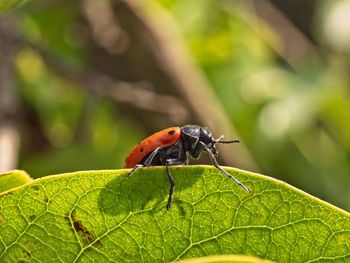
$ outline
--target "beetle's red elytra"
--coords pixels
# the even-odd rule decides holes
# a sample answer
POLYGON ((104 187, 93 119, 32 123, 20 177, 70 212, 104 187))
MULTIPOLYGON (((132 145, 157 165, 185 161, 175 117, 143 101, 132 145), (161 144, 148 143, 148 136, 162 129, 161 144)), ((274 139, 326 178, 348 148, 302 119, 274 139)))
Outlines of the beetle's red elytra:
POLYGON ((179 140, 181 132, 179 127, 172 127, 165 129, 154 134, 146 138, 133 148, 127 157, 124 164, 124 168, 133 168, 143 160, 145 156, 152 152, 159 147, 164 148, 171 146, 179 140))
POLYGON ((245 190, 249 192, 252 191, 250 189, 226 171, 220 167, 216 159, 218 152, 216 148, 216 143, 221 143, 226 144, 239 142, 238 140, 224 141, 221 135, 218 139, 214 139, 212 135, 207 129, 194 125, 188 125, 181 127, 171 127, 158 132, 150 136, 143 140, 131 150, 125 161, 124 166, 126 168, 133 168, 128 175, 129 176, 136 172, 138 168, 160 165, 164 165, 166 168, 166 172, 170 185, 169 195, 166 208, 170 209, 172 202, 172 198, 175 186, 175 182, 170 172, 169 166, 176 165, 183 165, 188 164, 188 154, 195 159, 198 159, 203 150, 208 153, 214 166, 223 174, 239 185, 245 190))

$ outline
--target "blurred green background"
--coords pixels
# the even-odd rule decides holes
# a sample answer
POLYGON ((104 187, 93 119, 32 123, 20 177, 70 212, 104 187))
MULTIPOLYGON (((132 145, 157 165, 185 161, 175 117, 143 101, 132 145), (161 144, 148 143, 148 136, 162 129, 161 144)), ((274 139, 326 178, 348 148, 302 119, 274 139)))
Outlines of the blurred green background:
POLYGON ((0 62, 1 66, 0 113, 0 169, 22 168, 35 178, 51 174, 80 170, 122 168, 124 159, 132 147, 147 135, 166 127, 191 123, 209 127, 218 138, 221 134, 241 140, 241 145, 221 146, 221 163, 262 173, 282 180, 344 209, 350 210, 350 77, 350 1, 304 1, 252 0, 248 1, 222 0, 178 0, 136 1, 88 0, 80 1, 58 0, 32 0, 0 15, 0 62))

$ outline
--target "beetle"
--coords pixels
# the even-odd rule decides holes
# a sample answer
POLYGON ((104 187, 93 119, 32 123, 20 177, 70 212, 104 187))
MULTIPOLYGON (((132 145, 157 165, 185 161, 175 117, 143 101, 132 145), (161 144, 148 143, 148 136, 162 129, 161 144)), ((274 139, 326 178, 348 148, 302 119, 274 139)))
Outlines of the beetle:
POLYGON ((175 182, 170 171, 169 166, 176 165, 187 165, 189 160, 188 155, 197 160, 203 151, 207 152, 213 164, 221 173, 229 178, 239 185, 249 193, 251 190, 228 172, 221 168, 216 158, 218 155, 218 151, 216 147, 216 143, 228 144, 240 142, 237 140, 224 141, 222 135, 218 139, 214 139, 211 133, 205 128, 195 125, 187 125, 182 127, 171 127, 160 131, 146 138, 133 148, 125 160, 124 168, 133 168, 128 175, 129 177, 136 172, 139 168, 160 165, 165 166, 167 175, 170 185, 168 200, 166 208, 169 210, 172 204, 175 182))

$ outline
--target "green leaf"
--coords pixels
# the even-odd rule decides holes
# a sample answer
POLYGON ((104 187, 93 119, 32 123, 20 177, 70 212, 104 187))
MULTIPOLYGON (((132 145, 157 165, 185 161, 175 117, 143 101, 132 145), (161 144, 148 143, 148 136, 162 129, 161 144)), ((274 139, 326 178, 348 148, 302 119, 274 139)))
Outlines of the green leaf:
POLYGON ((146 262, 171 261, 210 255, 229 254, 250 255, 279 262, 303 262, 334 261, 344 262, 350 260, 350 217, 348 213, 277 180, 264 176, 230 168, 226 169, 253 190, 249 194, 210 166, 187 166, 170 168, 176 183, 173 206, 169 211, 165 210, 169 187, 164 167, 154 167, 141 170, 131 177, 126 177, 127 170, 93 171, 71 173, 42 178, 3 194, 0 198, 0 257, 2 261, 10 262, 27 261, 47 262, 51 260, 67 262, 115 261, 146 262))
POLYGON ((0 174, 0 193, 19 186, 27 183, 31 181, 32 181, 32 179, 25 171, 19 170, 15 170, 7 172, 1 173, 0 174))
POLYGON ((28 0, 0 0, 0 13, 1 13, 21 4, 22 4, 28 0))
POLYGON ((209 256, 196 258, 181 260, 177 262, 179 263, 272 263, 272 261, 259 259, 259 258, 251 256, 233 255, 220 255, 216 256, 209 256))

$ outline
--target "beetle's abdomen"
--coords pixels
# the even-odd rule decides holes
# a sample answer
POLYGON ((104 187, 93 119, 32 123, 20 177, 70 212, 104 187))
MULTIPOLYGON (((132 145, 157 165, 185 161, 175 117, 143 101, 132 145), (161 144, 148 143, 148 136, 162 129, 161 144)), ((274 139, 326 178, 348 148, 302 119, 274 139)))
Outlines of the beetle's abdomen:
POLYGON ((127 157, 124 164, 124 168, 133 168, 137 164, 139 164, 143 160, 145 156, 152 152, 159 147, 164 148, 172 145, 176 143, 180 139, 181 135, 181 131, 179 127, 171 127, 158 132, 148 137, 142 141, 136 146, 133 148, 127 157))

